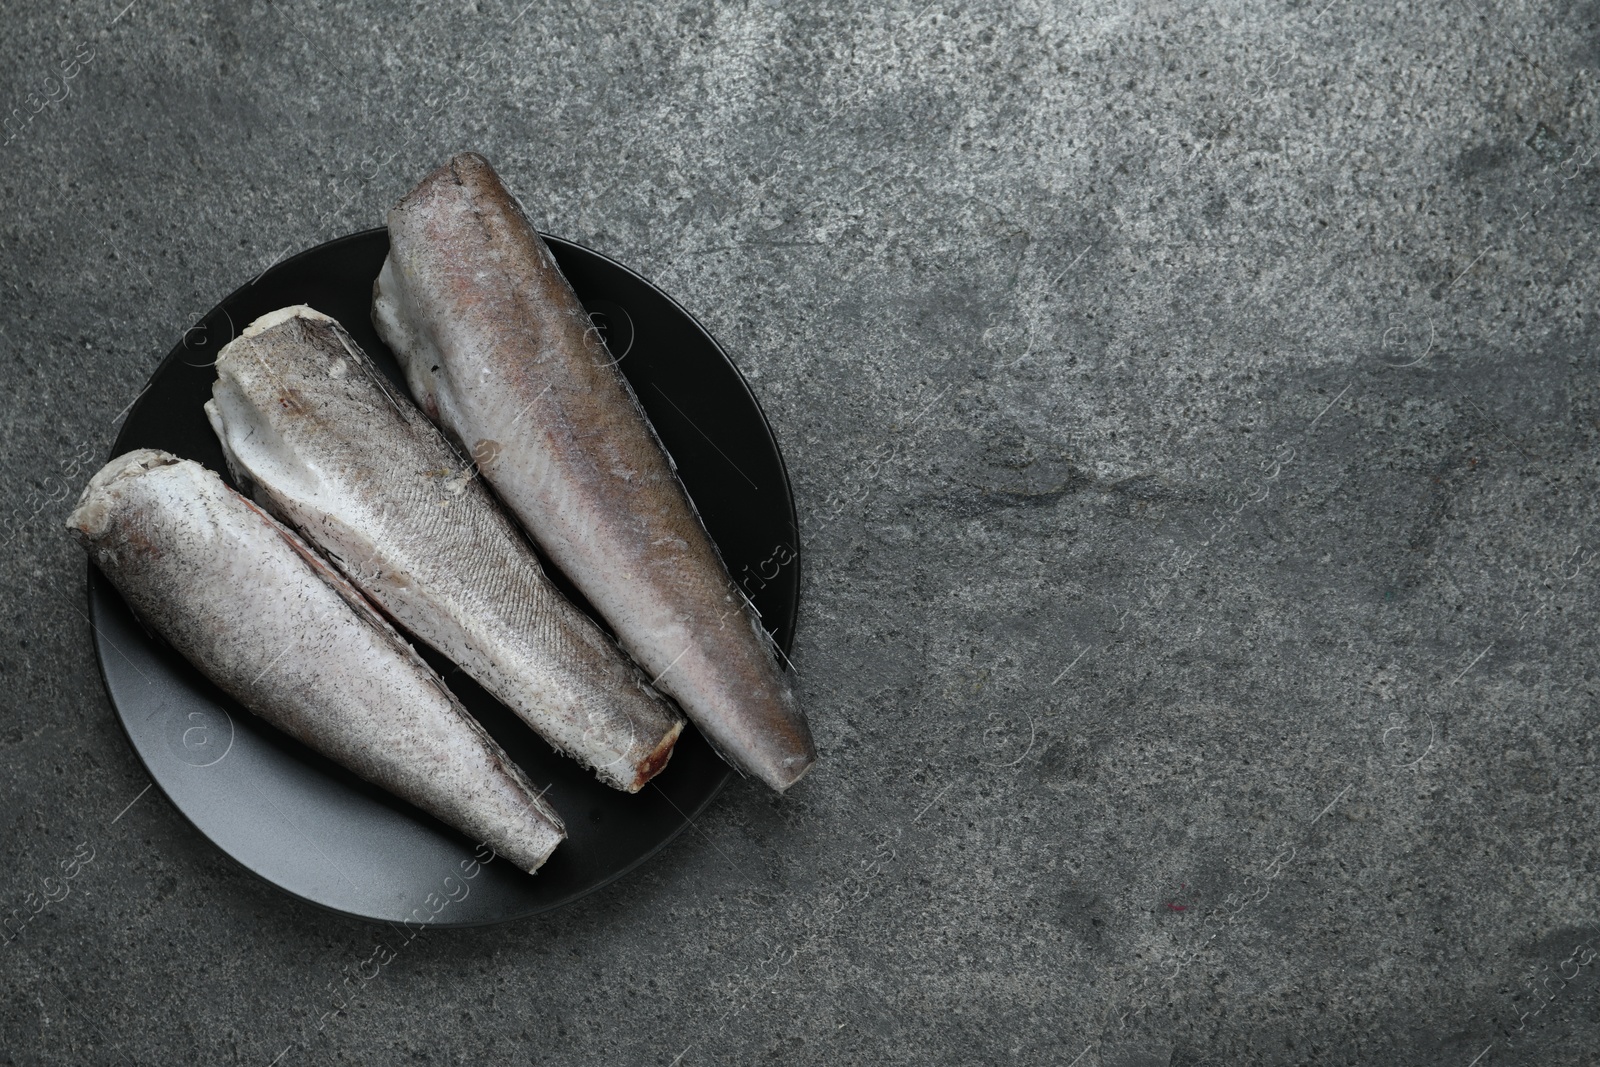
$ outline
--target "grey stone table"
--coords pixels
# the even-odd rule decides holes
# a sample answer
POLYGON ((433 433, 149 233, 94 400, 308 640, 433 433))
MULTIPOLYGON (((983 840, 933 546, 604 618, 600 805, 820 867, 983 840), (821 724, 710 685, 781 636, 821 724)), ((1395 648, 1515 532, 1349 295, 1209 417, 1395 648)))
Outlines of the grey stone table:
POLYGON ((1596 607, 1600 422, 1595 215, 1600 156, 1600 9, 1592 2, 1462 5, 1329 3, 914 5, 464 3, 29 3, 0 1, 3 366, 0 910, 14 908, 66 859, 94 852, 70 887, 0 948, 0 1063, 1081 1064, 1581 1064, 1600 1058, 1596 607), (120 732, 99 683, 83 612, 84 561, 59 524, 159 357, 217 299, 282 255, 370 225, 428 168, 469 146, 493 158, 544 227, 630 264, 686 304, 734 355, 772 419, 795 480, 807 566, 796 665, 823 762, 785 799, 739 783, 688 834, 634 875, 561 912, 495 929, 429 932, 368 982, 344 982, 372 953, 378 930, 304 905, 242 872, 161 799, 120 732))

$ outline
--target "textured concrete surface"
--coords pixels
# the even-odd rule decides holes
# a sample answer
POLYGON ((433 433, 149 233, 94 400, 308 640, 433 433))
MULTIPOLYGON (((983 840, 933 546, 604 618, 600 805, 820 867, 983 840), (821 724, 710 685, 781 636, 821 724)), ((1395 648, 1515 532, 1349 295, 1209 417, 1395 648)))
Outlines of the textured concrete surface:
POLYGON ((0 950, 0 1062, 31 1064, 406 1062, 927 1064, 1581 1064, 1600 1058, 1595 496, 1600 413, 1594 228, 1600 158, 1600 7, 1559 1, 1501 5, 1303 3, 834 6, 532 3, 0 3, 0 99, 10 111, 0 176, 4 644, 0 649, 0 904, 13 909, 66 862, 77 877, 0 950), (318 912, 241 873, 152 791, 101 691, 82 613, 84 561, 57 526, 159 357, 213 302, 278 256, 371 224, 425 170, 465 146, 487 152, 548 228, 631 264, 691 308, 737 358, 773 421, 795 478, 807 566, 797 665, 824 762, 781 802, 746 784, 724 794, 694 834, 623 882, 542 920, 418 938, 319 1032, 333 989, 373 954, 375 929, 318 912))

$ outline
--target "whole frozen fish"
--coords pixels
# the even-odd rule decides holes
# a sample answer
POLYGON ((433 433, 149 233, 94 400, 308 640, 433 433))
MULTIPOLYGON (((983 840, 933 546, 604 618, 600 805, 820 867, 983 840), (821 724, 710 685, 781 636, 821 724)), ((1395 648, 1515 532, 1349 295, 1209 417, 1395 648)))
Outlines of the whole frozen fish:
POLYGON ((531 548, 439 431, 403 396, 397 398, 377 367, 335 320, 306 306, 294 306, 262 316, 220 352, 208 415, 239 482, 253 485, 257 500, 327 554, 351 582, 410 633, 445 654, 556 747, 587 765, 607 784, 633 793, 666 765, 684 720, 598 627, 550 584, 531 548))
POLYGON ((816 759, 811 736, 753 608, 735 586, 641 407, 523 209, 482 156, 466 152, 427 177, 388 214, 391 249, 375 286, 374 324, 404 365, 409 386, 424 411, 471 453, 484 476, 532 536, 614 628, 623 647, 683 709, 727 760, 781 791, 797 781, 816 759))
POLYGON ((93 477, 66 525, 140 618, 212 681, 260 717, 356 774, 425 810, 531 873, 539 868, 566 834, 560 818, 541 800, 527 779, 406 642, 302 541, 197 463, 144 448, 115 458, 93 477))

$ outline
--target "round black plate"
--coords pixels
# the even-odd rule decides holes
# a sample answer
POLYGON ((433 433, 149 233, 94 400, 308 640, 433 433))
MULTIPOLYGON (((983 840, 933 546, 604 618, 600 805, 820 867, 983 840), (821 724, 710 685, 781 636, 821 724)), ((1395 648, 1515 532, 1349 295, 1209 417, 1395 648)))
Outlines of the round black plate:
MULTIPOLYGON (((610 789, 553 750, 463 674, 429 650, 422 650, 466 705, 539 787, 565 820, 570 835, 536 876, 501 861, 473 864, 474 843, 408 805, 368 785, 247 713, 136 621, 114 588, 90 566, 89 599, 97 654, 112 706, 157 785, 200 832, 252 872, 293 894, 335 911, 371 920, 473 926, 534 914, 575 900, 631 870, 683 831, 733 774, 692 727, 686 729, 666 770, 636 796, 610 789)), ((786 471, 769 426, 741 375, 710 336, 677 304, 636 274, 593 251, 546 236, 558 262, 602 330, 667 448, 723 556, 786 654, 795 628, 799 580, 794 508, 786 471)), ((217 351, 257 316, 299 302, 336 317, 404 392, 400 368, 369 322, 371 289, 389 247, 385 229, 374 229, 329 242, 279 264, 223 301, 166 357, 128 416, 111 454, 142 447, 161 448, 226 474, 223 456, 201 408, 210 395, 217 351)))

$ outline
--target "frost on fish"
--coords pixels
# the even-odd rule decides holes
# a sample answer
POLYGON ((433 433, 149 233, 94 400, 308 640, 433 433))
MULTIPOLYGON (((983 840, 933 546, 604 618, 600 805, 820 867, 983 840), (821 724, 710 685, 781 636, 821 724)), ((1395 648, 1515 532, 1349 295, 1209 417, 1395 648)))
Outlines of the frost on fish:
POLYGON ((408 801, 532 873, 539 868, 565 835, 564 826, 527 779, 410 646, 342 579, 300 539, 197 463, 145 448, 117 457, 93 477, 66 526, 140 619, 225 692, 263 719, 361 777, 408 801))
POLYGON ((783 791, 804 775, 816 759, 811 734, 752 607, 734 583, 639 403, 527 215, 482 156, 466 152, 431 174, 389 213, 390 252, 374 287, 373 321, 380 335, 399 357, 417 404, 453 439, 470 449, 492 441, 480 466, 485 478, 534 539, 612 626, 624 648, 662 690, 675 698, 715 748, 735 767, 783 791))
MULTIPOLYGON (((634 793, 666 765, 684 720, 603 632, 550 584, 532 550, 477 478, 475 464, 463 460, 334 320, 307 307, 290 307, 260 318, 220 352, 208 415, 234 470, 252 485, 259 501, 327 554, 347 577, 404 628, 451 659, 558 749, 585 764, 609 785, 634 793)), ((495 442, 477 441, 473 453, 477 464, 492 464, 499 455, 495 442)))

